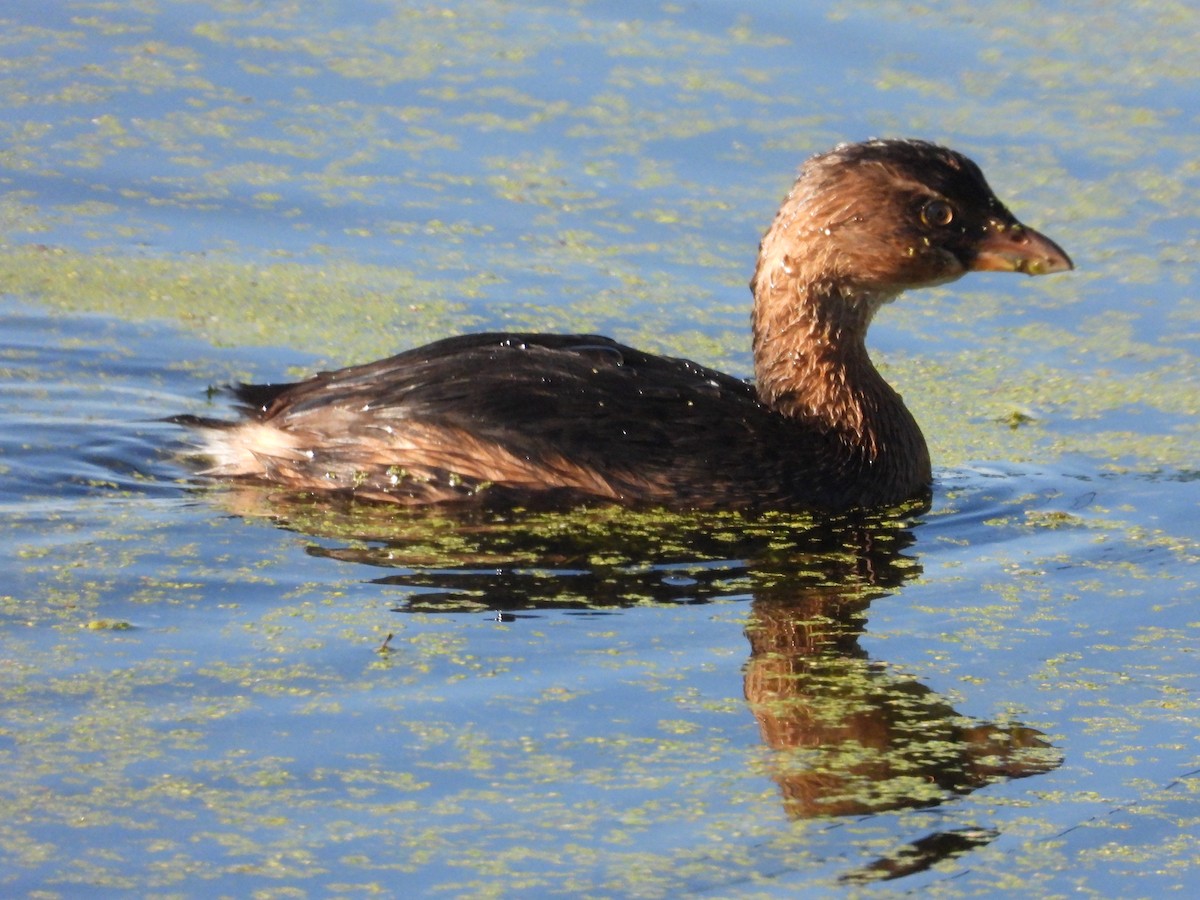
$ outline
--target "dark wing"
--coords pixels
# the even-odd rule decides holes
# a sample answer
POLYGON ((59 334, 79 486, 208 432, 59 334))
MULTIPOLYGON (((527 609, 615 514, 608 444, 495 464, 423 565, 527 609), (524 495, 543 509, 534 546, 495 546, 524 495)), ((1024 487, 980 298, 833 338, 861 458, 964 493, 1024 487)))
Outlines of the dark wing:
MULTIPOLYGON (((294 481, 302 468, 310 486, 335 480, 362 493, 401 494, 410 490, 415 500, 446 499, 488 483, 526 490, 562 489, 568 493, 687 506, 726 505, 742 494, 751 502, 774 502, 793 493, 795 482, 822 457, 823 435, 810 435, 759 405, 751 384, 687 360, 650 355, 603 337, 586 335, 478 334, 444 340, 372 363, 324 373, 293 385, 240 385, 236 395, 255 421, 289 436, 288 460, 268 460, 267 467, 294 481)), ((226 469, 223 474, 257 474, 226 469)))

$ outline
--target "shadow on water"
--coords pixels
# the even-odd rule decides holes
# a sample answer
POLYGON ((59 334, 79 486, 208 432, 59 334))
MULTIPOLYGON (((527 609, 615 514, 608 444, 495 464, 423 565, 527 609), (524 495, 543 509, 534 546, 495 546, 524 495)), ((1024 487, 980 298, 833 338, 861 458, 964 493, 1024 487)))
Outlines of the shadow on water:
MULTIPOLYGON (((767 769, 789 818, 843 817, 936 806, 995 782, 1046 773, 1061 764, 1061 756, 1038 731, 1019 724, 978 721, 963 715, 932 689, 870 657, 860 644, 871 603, 895 593, 923 572, 913 554, 912 510, 820 520, 795 514, 637 512, 604 505, 565 512, 410 509, 291 496, 251 487, 216 493, 238 517, 268 518, 280 527, 314 538, 310 555, 387 571, 371 581, 412 591, 397 613, 488 612, 508 622, 557 610, 598 616, 634 606, 750 601, 745 630, 750 652, 744 667, 744 694, 768 754, 767 769)), ((903 877, 992 841, 998 834, 985 828, 931 833, 842 878, 859 883, 903 877)))

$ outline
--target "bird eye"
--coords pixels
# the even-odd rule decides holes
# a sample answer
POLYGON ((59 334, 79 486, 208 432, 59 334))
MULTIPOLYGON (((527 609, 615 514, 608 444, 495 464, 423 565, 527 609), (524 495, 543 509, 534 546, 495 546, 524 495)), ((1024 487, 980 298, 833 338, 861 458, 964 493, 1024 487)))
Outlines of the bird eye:
POLYGON ((930 200, 921 208, 921 219, 927 226, 942 227, 949 225, 954 217, 954 211, 952 206, 944 201, 936 200, 930 200))

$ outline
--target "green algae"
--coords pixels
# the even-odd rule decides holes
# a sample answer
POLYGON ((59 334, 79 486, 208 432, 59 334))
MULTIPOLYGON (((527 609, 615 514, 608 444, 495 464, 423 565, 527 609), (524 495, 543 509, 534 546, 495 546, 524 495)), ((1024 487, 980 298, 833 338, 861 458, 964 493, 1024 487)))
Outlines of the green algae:
MULTIPOLYGON (((398 10, 364 28, 336 27, 314 41, 302 16, 225 3, 195 21, 192 45, 151 38, 156 5, 120 13, 111 9, 74 19, 67 30, 18 28, 7 38, 14 47, 69 54, 98 34, 114 42, 112 54, 78 76, 109 101, 126 94, 179 95, 183 107, 132 123, 115 114, 37 122, 36 109, 76 109, 81 98, 45 90, 60 73, 34 74, 16 53, 10 70, 22 86, 9 102, 31 112, 7 143, 5 164, 12 172, 39 167, 49 140, 77 170, 140 148, 165 150, 173 167, 143 187, 125 186, 117 203, 92 186, 90 201, 47 207, 16 191, 5 205, 4 290, 54 306, 178 320, 222 346, 276 343, 342 362, 370 359, 438 336, 500 322, 514 329, 605 330, 649 346, 744 371, 747 351, 745 279, 752 263, 751 241, 713 237, 716 228, 761 229, 787 173, 722 188, 684 180, 652 145, 731 129, 763 130, 762 117, 805 113, 804 99, 778 90, 780 75, 761 65, 725 66, 741 46, 768 52, 790 44, 748 18, 721 35, 690 28, 669 7, 639 22, 598 21, 580 4, 512 31, 514 8, 398 10), (305 251, 327 260, 255 263, 209 256, 152 259, 68 250, 21 247, 22 236, 52 231, 62 222, 88 223, 95 234, 156 237, 155 206, 218 211, 241 195, 309 235, 305 251), (546 65, 560 66, 564 46, 612 60, 594 94, 571 102, 525 80, 546 65), (395 102, 315 103, 309 89, 331 73, 354 84, 406 86, 395 102), (377 207, 387 193, 389 209, 333 234, 307 214, 291 184, 326 210, 377 207), (526 149, 486 155, 474 173, 455 164, 467 142, 496 131, 522 133, 526 149), (657 192, 639 215, 656 229, 635 227, 600 189, 599 178, 657 192), (262 96, 239 94, 207 62, 213 47, 239 54, 262 96), (356 240, 376 254, 380 240, 415 241, 407 266, 350 262, 356 240), (520 217, 516 235, 478 219, 480 193, 520 217), (263 153, 262 161, 218 164, 230 151, 263 153), (397 119, 408 125, 401 142, 385 124, 397 119)), ((1113 29, 1129 52, 1106 57, 1106 69, 1062 65, 1086 34, 1082 23, 1040 9, 1036 33, 1014 28, 1009 13, 964 16, 952 3, 883 11, 923 27, 986 27, 992 37, 980 60, 989 77, 936 83, 946 128, 995 140, 995 122, 1040 130, 1041 144, 982 159, 1009 199, 1051 220, 1095 221, 1092 232, 1072 234, 1071 249, 1084 263, 1068 286, 989 295, 967 285, 952 294, 910 296, 889 316, 914 339, 937 347, 932 323, 967 334, 978 319, 1028 311, 1040 320, 1004 334, 1005 345, 910 360, 883 355, 921 417, 942 465, 995 456, 1027 460, 1091 451, 1122 468, 1185 467, 1195 434, 1194 356, 1184 346, 1139 378, 1078 373, 1058 360, 1129 360, 1165 350, 1088 318, 1051 338, 1038 304, 1077 306, 1098 278, 1147 288, 1133 303, 1151 313, 1160 259, 1104 255, 1103 245, 1147 230, 1195 176, 1186 162, 1173 171, 1157 163, 1081 180, 1044 149, 1049 138, 1111 165, 1145 157, 1147 146, 1184 148, 1167 117, 1148 117, 1121 96, 1127 85, 1177 83, 1195 54, 1166 24, 1186 18, 1186 10, 1138 4, 1127 13, 1147 28, 1113 29), (1137 430, 1090 426, 1086 439, 1070 424, 1114 418, 1140 406, 1178 416, 1177 424, 1137 430), (1105 133, 1122 139, 1074 145, 1074 132, 1058 126, 1087 110, 1101 111, 1105 133), (996 95, 1015 79, 1052 89, 1035 116, 1029 98, 996 95), (990 428, 986 420, 1010 421, 1034 419, 1039 426, 1014 436, 990 428), (946 382, 954 382, 956 404, 935 405, 946 382), (979 95, 1012 108, 978 114, 979 95)), ((876 91, 929 103, 930 78, 885 60, 875 77, 876 91)), ((819 146, 811 127, 796 129, 796 157, 819 146)), ((834 29, 859 14, 852 3, 825 12, 834 29)), ((1194 319, 1194 302, 1165 313, 1194 319)), ((229 241, 193 249, 231 254, 229 241)), ((1190 270, 1175 263, 1168 274, 1188 280, 1190 270)))
POLYGON ((318 267, 295 264, 252 265, 201 260, 154 260, 83 256, 42 248, 27 248, 11 253, 5 261, 4 289, 13 295, 37 297, 40 301, 66 310, 98 310, 139 319, 150 317, 175 319, 215 345, 290 344, 333 355, 348 352, 340 337, 347 307, 355 310, 359 325, 372 329, 383 353, 383 342, 405 334, 418 343, 463 322, 460 303, 473 292, 469 285, 456 280, 454 301, 439 296, 449 290, 381 267, 336 265, 318 267))
MULTIPOLYGON (((751 864, 744 848, 713 844, 664 856, 638 851, 639 837, 667 822, 702 821, 714 814, 710 781, 734 778, 746 753, 725 730, 744 714, 740 703, 696 691, 692 678, 599 629, 588 636, 584 657, 599 657, 566 682, 531 686, 530 659, 545 659, 570 622, 552 621, 519 637, 520 659, 473 654, 461 626, 444 616, 410 618, 393 630, 392 655, 404 665, 375 666, 380 609, 329 585, 243 583, 234 537, 194 560, 202 569, 214 550, 228 560, 205 575, 240 587, 246 602, 215 609, 200 595, 186 603, 215 621, 224 652, 217 659, 154 629, 136 629, 124 657, 110 658, 104 674, 47 681, 38 675, 45 648, 21 647, 30 717, 6 763, 22 770, 6 805, 18 819, 34 811, 43 823, 73 820, 75 829, 124 833, 148 862, 134 881, 122 876, 118 859, 87 850, 77 856, 79 882, 111 890, 137 884, 163 890, 192 878, 259 877, 295 884, 317 884, 327 870, 311 853, 315 845, 360 847, 342 855, 343 864, 360 873, 413 873, 439 863, 458 873, 444 883, 550 886, 590 883, 580 874, 598 866, 609 889, 621 891, 688 871, 697 880, 721 879, 725 866, 751 864), (610 670, 646 697, 663 697, 650 729, 644 729, 604 701, 585 673, 610 670), (365 704, 375 737, 310 769, 302 747, 320 744, 361 717, 365 704), (445 717, 445 709, 481 682, 495 682, 476 724, 445 717), (249 747, 223 748, 220 733, 249 726, 268 709, 274 724, 249 747), (19 783, 35 784, 72 771, 62 802, 16 788, 19 783), (75 714, 34 726, 33 707, 68 703, 75 714), (415 753, 399 771, 379 741, 415 753), (174 839, 161 823, 187 822, 187 840, 174 839), (496 734, 492 722, 522 723, 516 735, 496 734), (53 746, 32 767, 30 753, 44 744, 53 746), (453 773, 455 788, 447 795, 440 773, 453 773), (585 803, 570 796, 581 788, 591 792, 585 803), (603 729, 582 728, 581 721, 605 722, 603 729), (586 841, 562 841, 562 834, 588 836, 586 841), (394 848, 383 860, 371 846, 394 848)), ((782 564, 801 519, 756 522, 719 517, 693 525, 695 541, 725 527, 732 535, 759 530, 782 564)), ((653 522, 606 509, 595 528, 648 537, 653 522)), ((6 852, 21 866, 35 865, 52 848, 23 844, 17 829, 7 825, 6 852)), ((506 540, 553 526, 549 516, 509 526, 506 540)), ((670 547, 683 540, 679 522, 658 523, 659 541, 670 547)), ((718 671, 737 664, 723 640, 710 656, 718 671)), ((168 553, 169 540, 139 542, 142 554, 168 553)), ((84 551, 94 566, 106 539, 95 534, 84 551)), ((768 817, 760 827, 741 826, 746 836, 774 834, 768 817)), ((60 633, 55 655, 74 644, 73 632, 60 633)), ((899 781, 895 795, 910 798, 916 785, 899 781)), ((736 636, 740 612, 721 629, 736 636)), ((169 603, 151 582, 146 594, 169 603)), ((854 765, 854 754, 827 766, 854 765)), ((800 835, 778 851, 793 853, 800 835)), ((558 535, 584 541, 573 529, 558 535)))
MULTIPOLYGON (((460 522, 210 492, 190 522, 140 519, 142 504, 115 506, 102 478, 74 513, 5 521, 28 589, 6 588, 3 848, 8 869, 52 872, 42 889, 291 894, 386 891, 425 875, 450 894, 545 892, 667 896, 698 888, 750 896, 832 888, 829 858, 895 858, 902 834, 924 834, 929 818, 915 811, 839 821, 835 829, 785 819, 775 783, 813 758, 757 745, 740 687, 748 597, 790 584, 846 586, 854 548, 821 546, 816 563, 791 560, 808 520, 684 519, 601 510, 488 524, 472 534, 460 522), (470 612, 541 604, 593 614, 623 604, 646 636, 561 615, 490 625, 470 612), (648 559, 678 561, 673 575, 698 582, 672 594, 648 559), (216 509, 250 524, 228 532, 210 522, 216 509), (489 582, 469 567, 523 570, 489 582), (708 598, 703 616, 687 617, 686 598, 708 598), (574 566, 592 575, 586 589, 561 572, 574 566), (364 585, 358 564, 395 581, 364 585), (340 732, 362 740, 322 754, 340 732)), ((690 9, 667 6, 625 23, 586 5, 398 8, 370 27, 313 32, 301 9, 232 3, 205 6, 193 46, 151 35, 160 4, 91 5, 63 28, 6 27, 5 104, 23 119, 5 122, 0 165, 9 185, 32 173, 73 187, 65 202, 21 186, 0 201, 2 290, 57 310, 169 320, 220 346, 280 345, 342 364, 480 326, 612 331, 641 344, 747 372, 746 288, 754 244, 797 159, 865 125, 842 120, 840 90, 782 65, 773 48, 803 57, 803 37, 750 17, 713 34, 689 25, 690 9), (277 247, 181 231, 161 210, 220 215, 245 201, 285 226, 277 247), (170 161, 165 172, 116 188, 94 184, 107 161, 139 152, 170 161), (66 80, 39 64, 99 37, 119 39, 115 52, 66 80), (744 182, 708 185, 688 167, 692 143, 745 165, 744 182), (618 61, 588 90, 563 62, 578 52, 618 61), (109 111, 144 93, 167 99, 167 111, 136 118, 109 111), (222 81, 209 50, 231 53, 252 89, 222 81), (333 104, 321 92, 331 73, 362 90, 333 104), (605 185, 642 193, 614 200, 605 185)), ((992 8, 933 2, 883 7, 934 39, 946 24, 991 35, 973 70, 945 80, 923 65, 938 53, 863 55, 857 74, 874 84, 870 128, 964 141, 1020 215, 1067 243, 1081 271, 1046 282, 972 284, 909 296, 879 316, 879 358, 924 425, 940 468, 983 458, 1044 464, 1078 453, 1116 470, 1195 477, 1195 235, 1136 242, 1172 223, 1197 174, 1182 113, 1130 95, 1195 79, 1194 11, 1181 4, 1134 4, 1072 19, 1031 3, 992 8), (1116 284, 1120 311, 1088 306, 1116 284), (1145 338, 1161 316, 1176 333, 1145 338)), ((1106 873, 1188 882, 1194 866, 1194 780, 1149 777, 1195 754, 1193 661, 1194 537, 1142 524, 1143 511, 1082 503, 1090 484, 1005 498, 978 529, 952 523, 966 497, 949 486, 927 524, 946 553, 893 562, 909 587, 872 609, 873 641, 947 698, 1067 734, 1073 768, 1024 790, 978 791, 941 809, 964 820, 1001 821, 1014 842, 973 852, 967 872, 919 888, 935 897, 993 889, 1034 893, 1055 875, 1107 884, 1106 873), (1058 823, 1070 816, 1104 838, 1078 851, 1058 823), (917 629, 921 647, 904 653, 905 628, 917 629), (897 607, 916 616, 889 631, 897 607)), ((862 709, 873 667, 845 665, 825 717, 862 709)), ((828 12, 832 23, 874 18, 879 8, 844 2, 828 12)), ((844 743, 825 767, 844 770, 877 757, 844 743)), ((928 785, 902 777, 883 785, 886 794, 934 796, 928 785)), ((947 748, 932 738, 919 755, 941 760, 947 748)), ((23 378, 16 356, 4 359, 6 377, 23 378)))
MULTIPOLYGON (((1082 453, 1098 457, 1123 470, 1187 469, 1197 437, 1196 360, 1187 350, 1137 339, 1126 316, 1103 311, 1085 319, 1072 331, 1029 325, 1029 337, 1017 330, 1005 344, 945 358, 884 357, 884 370, 902 390, 923 425, 939 464, 952 466, 981 457, 1047 461, 1058 456, 1082 453), (1062 428, 1073 422, 1097 422, 1125 416, 1140 407, 1159 414, 1154 421, 1170 423, 1170 429, 1062 428), (1097 360, 1139 360, 1139 378, 1129 379, 1094 368, 1097 360), (1033 428, 1007 428, 1012 421, 1031 423, 1033 428), (946 381, 955 385, 952 397, 940 388, 946 381)), ((33 248, 11 251, 5 260, 4 290, 67 309, 99 309, 135 317, 176 317, 217 345, 284 344, 303 348, 338 363, 370 359, 458 331, 481 327, 487 320, 464 310, 464 303, 481 289, 459 279, 435 283, 389 267, 340 264, 319 267, 290 263, 253 265, 197 259, 193 261, 114 259, 33 248), (353 309, 353 327, 347 329, 346 309, 353 309)), ((711 363, 744 358, 743 337, 726 331, 723 338, 681 329, 668 339, 651 320, 625 326, 649 344, 711 363)), ((971 293, 965 300, 939 293, 932 298, 915 294, 904 302, 923 305, 921 316, 938 315, 951 324, 976 311, 971 293)), ((513 313, 511 328, 537 327, 548 315, 522 321, 513 313)), ((587 309, 559 313, 566 327, 587 309)))

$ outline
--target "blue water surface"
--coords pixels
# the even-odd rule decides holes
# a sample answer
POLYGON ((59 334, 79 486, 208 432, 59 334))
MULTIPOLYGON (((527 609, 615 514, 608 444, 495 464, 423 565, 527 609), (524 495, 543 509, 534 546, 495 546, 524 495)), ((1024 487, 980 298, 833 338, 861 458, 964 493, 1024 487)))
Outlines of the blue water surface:
POLYGON ((1 886, 11 896, 712 896, 1165 894, 1195 888, 1200 712, 1197 708, 1197 329, 1194 9, 1140 3, 1100 10, 1051 1, 993 10, 965 4, 471 4, 9 3, 2 13, 6 63, 0 73, 0 506, 1 886), (1055 280, 985 276, 900 300, 873 325, 871 348, 923 422, 938 462, 932 509, 905 518, 647 517, 612 510, 485 517, 399 513, 211 485, 197 475, 172 414, 230 414, 217 385, 359 360, 463 328, 543 327, 597 330, 749 374, 746 289, 756 242, 801 159, 838 141, 882 134, 927 136, 969 152, 1018 214, 1068 247, 1079 270, 1055 280))

